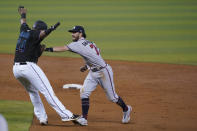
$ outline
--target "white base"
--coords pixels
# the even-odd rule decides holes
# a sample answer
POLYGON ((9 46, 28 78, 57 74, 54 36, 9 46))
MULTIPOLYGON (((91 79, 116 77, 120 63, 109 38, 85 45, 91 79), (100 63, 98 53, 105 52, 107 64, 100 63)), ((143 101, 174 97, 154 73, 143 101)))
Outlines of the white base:
POLYGON ((78 84, 67 84, 63 85, 63 88, 66 89, 81 89, 82 87, 82 85, 78 84))

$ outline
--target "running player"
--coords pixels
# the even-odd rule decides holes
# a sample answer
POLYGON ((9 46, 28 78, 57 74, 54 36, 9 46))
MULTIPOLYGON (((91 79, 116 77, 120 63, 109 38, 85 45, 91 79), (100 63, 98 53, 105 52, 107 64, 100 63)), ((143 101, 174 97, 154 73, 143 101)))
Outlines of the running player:
POLYGON ((26 10, 24 7, 20 7, 18 11, 21 16, 21 21, 20 32, 16 47, 15 54, 13 70, 14 75, 16 79, 20 81, 20 82, 25 88, 29 94, 32 103, 34 107, 34 113, 37 118, 40 122, 41 125, 47 125, 48 121, 48 118, 44 107, 40 97, 39 95, 39 91, 43 94, 47 101, 54 110, 58 113, 61 118, 62 121, 67 121, 74 120, 78 117, 74 115, 73 114, 73 113, 65 108, 64 106, 55 95, 51 85, 50 85, 49 81, 44 73, 41 69, 36 63, 37 63, 38 59, 41 55, 40 44, 42 40, 54 30, 55 30, 56 26, 52 26, 51 28, 47 29, 47 26, 45 22, 41 21, 36 21, 33 27, 33 29, 30 29, 26 22, 26 10))

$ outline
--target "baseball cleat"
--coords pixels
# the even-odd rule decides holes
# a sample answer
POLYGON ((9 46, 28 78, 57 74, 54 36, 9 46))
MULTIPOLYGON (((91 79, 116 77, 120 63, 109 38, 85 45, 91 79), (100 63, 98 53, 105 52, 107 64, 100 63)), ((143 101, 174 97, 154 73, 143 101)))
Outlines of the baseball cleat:
POLYGON ((129 122, 130 120, 130 116, 132 109, 132 107, 128 105, 127 104, 128 109, 125 113, 124 111, 123 114, 122 123, 125 124, 129 122))
POLYGON ((81 116, 73 114, 73 116, 69 118, 66 118, 62 119, 63 122, 74 121, 80 117, 81 116))
POLYGON ((48 124, 48 121, 46 120, 40 120, 40 125, 44 126, 48 124))
POLYGON ((84 117, 80 116, 79 118, 73 121, 74 124, 78 124, 82 126, 87 126, 88 124, 88 122, 84 117))

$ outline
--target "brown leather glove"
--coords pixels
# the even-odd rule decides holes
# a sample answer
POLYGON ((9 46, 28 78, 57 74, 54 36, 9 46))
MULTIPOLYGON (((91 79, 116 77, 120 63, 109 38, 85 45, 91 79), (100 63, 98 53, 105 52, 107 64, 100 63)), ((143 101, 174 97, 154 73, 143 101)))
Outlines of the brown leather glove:
POLYGON ((83 72, 85 72, 88 68, 86 64, 85 66, 81 67, 80 66, 80 71, 83 72))

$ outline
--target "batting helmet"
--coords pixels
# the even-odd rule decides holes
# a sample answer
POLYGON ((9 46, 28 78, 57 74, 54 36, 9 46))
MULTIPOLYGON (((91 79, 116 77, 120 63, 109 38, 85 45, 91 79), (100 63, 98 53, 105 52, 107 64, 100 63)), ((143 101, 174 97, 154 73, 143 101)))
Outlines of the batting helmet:
POLYGON ((35 22, 33 26, 33 29, 40 30, 46 30, 47 28, 47 24, 44 22, 40 20, 39 20, 35 22))

